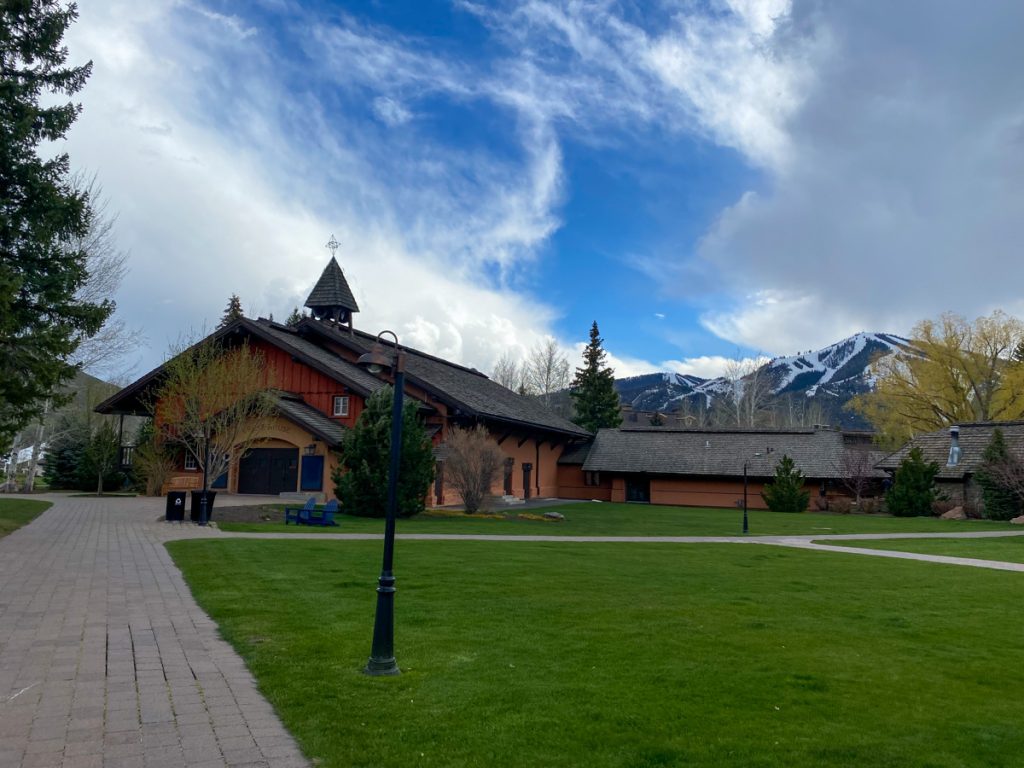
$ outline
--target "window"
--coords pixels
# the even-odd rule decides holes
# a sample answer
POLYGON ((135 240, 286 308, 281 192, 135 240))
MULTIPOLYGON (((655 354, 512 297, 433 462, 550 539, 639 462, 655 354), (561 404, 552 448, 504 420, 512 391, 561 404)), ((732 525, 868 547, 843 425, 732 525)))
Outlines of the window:
POLYGON ((600 481, 599 472, 595 471, 585 471, 584 475, 585 485, 588 486, 596 486, 600 485, 600 481))
POLYGON ((194 471, 198 469, 196 458, 190 453, 186 453, 185 458, 184 465, 184 469, 188 471, 194 471))
POLYGON ((333 401, 333 416, 338 417, 347 417, 349 414, 349 396, 334 396, 333 401))

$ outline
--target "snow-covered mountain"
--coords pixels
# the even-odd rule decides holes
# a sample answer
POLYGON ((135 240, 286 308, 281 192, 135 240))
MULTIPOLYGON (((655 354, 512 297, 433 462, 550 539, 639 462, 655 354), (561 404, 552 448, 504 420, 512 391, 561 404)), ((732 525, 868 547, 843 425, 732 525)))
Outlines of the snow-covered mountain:
POLYGON ((847 426, 863 426, 855 416, 843 411, 842 406, 853 396, 870 390, 873 385, 869 369, 872 362, 879 357, 898 351, 912 351, 911 341, 895 334, 862 332, 821 349, 772 359, 754 373, 749 374, 737 383, 722 377, 707 380, 696 376, 664 372, 618 379, 616 385, 623 403, 632 406, 633 410, 671 412, 686 407, 709 407, 717 399, 749 386, 761 387, 773 396, 803 396, 818 403, 823 416, 831 419, 831 423, 847 426))

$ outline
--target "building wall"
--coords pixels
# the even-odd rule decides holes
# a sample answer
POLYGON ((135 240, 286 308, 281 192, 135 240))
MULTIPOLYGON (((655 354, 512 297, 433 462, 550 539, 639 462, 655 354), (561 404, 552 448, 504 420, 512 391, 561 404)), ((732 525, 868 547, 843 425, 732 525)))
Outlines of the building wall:
MULTIPOLYGON (((301 479, 301 463, 306 445, 315 444, 314 455, 325 456, 321 494, 326 498, 333 498, 333 483, 331 475, 337 463, 336 457, 321 439, 302 428, 283 418, 277 417, 267 432, 265 438, 253 444, 252 448, 297 448, 299 452, 300 470, 294 491, 298 492, 301 479)), ((161 493, 173 490, 201 489, 203 477, 202 470, 184 470, 184 454, 179 457, 179 465, 163 487, 161 493)), ((228 473, 227 492, 237 493, 239 472, 238 461, 234 461, 229 468, 228 473)), ((214 482, 215 478, 209 478, 210 482, 214 482)), ((317 495, 310 491, 308 495, 317 495)))
POLYGON ((612 501, 612 479, 606 472, 598 475, 598 485, 587 485, 585 474, 581 465, 559 465, 557 469, 558 487, 558 497, 566 499, 612 501))
MULTIPOLYGON (((557 462, 563 449, 561 444, 552 445, 534 434, 525 432, 513 433, 500 432, 496 430, 490 432, 490 438, 497 446, 504 457, 512 459, 512 495, 521 499, 525 497, 523 464, 531 464, 529 498, 558 498, 561 489, 557 462)), ((461 505, 461 495, 444 477, 442 505, 461 505)), ((504 466, 497 474, 491 488, 491 496, 503 496, 505 492, 504 466)), ((436 494, 431 490, 429 506, 437 505, 436 494)), ((437 439, 440 445, 440 434, 437 439)))
MULTIPOLYGON (((689 477, 647 476, 650 484, 650 504, 723 508, 735 508, 742 505, 743 495, 743 479, 689 477)), ((601 472, 599 486, 585 486, 583 467, 562 465, 559 469, 559 498, 594 499, 622 503, 626 501, 627 474, 601 472)), ((761 492, 766 482, 751 479, 748 483, 747 503, 748 509, 768 509, 761 492)), ((805 484, 804 490, 811 494, 811 504, 813 509, 814 498, 819 494, 820 482, 815 481, 805 484)), ((829 497, 842 495, 830 490, 829 497)))
POLYGON ((293 361, 287 353, 262 341, 258 341, 253 345, 266 356, 268 375, 267 384, 282 390, 301 395, 305 402, 335 422, 349 428, 355 424, 365 405, 363 398, 348 390, 348 388, 302 363, 293 361), (338 395, 349 397, 349 415, 345 417, 333 417, 333 398, 338 395))

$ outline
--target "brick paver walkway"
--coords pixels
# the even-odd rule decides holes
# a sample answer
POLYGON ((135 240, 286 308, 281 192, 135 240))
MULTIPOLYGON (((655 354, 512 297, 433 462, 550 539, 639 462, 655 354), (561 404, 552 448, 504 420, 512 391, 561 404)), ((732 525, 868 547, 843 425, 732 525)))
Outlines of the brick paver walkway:
POLYGON ((0 764, 3 768, 59 766, 66 768, 152 768, 176 766, 257 766, 289 768, 309 765, 260 692, 240 657, 219 637, 213 621, 198 607, 162 543, 169 538, 200 535, 196 527, 157 523, 163 500, 137 499, 117 501, 64 497, 36 521, 0 540, 0 764))

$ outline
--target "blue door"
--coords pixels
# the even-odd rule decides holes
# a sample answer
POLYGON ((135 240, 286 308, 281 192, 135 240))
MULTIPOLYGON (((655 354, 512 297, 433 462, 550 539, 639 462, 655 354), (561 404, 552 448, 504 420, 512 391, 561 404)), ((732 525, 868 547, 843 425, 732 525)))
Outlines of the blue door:
POLYGON ((300 491, 321 491, 323 478, 324 460, 324 456, 302 456, 301 482, 300 491))

